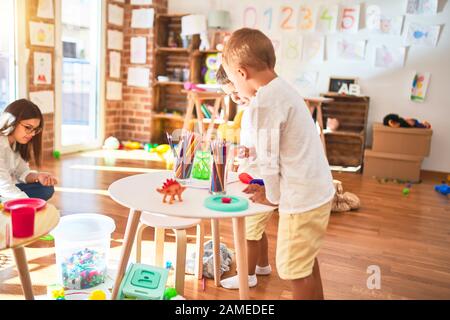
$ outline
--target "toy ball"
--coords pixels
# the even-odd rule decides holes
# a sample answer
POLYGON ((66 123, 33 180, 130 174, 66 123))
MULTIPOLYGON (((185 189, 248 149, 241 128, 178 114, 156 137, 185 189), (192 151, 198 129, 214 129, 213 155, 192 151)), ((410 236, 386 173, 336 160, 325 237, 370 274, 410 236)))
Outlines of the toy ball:
POLYGON ((91 292, 90 296, 89 294, 88 300, 106 300, 106 293, 104 291, 100 290, 96 290, 92 292, 91 292))
POLYGON ((112 136, 109 136, 105 141, 103 147, 103 149, 110 150, 118 150, 120 146, 120 143, 118 139, 112 136))
POLYGON ((410 192, 410 189, 408 188, 404 188, 402 191, 402 192, 404 196, 408 196, 410 192))
POLYGON ((170 300, 175 297, 179 295, 178 294, 175 288, 166 288, 164 294, 164 299, 166 300, 170 300))
POLYGON ((222 199, 222 203, 226 204, 230 204, 232 202, 232 198, 228 198, 224 197, 222 199))
POLYGON ((54 152, 53 150, 53 157, 58 160, 60 159, 61 155, 60 151, 55 150, 54 152))

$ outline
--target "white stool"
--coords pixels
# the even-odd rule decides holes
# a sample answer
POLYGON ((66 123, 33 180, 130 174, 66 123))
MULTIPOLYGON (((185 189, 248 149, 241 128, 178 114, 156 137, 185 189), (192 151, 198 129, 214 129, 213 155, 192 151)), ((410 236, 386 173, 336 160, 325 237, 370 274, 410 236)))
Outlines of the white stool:
POLYGON ((140 263, 141 259, 142 241, 143 230, 148 227, 155 227, 155 266, 163 267, 164 242, 165 236, 165 229, 173 229, 176 235, 176 249, 175 276, 175 288, 180 295, 184 295, 184 285, 186 258, 187 240, 186 229, 197 226, 196 239, 196 248, 195 275, 198 279, 202 279, 203 275, 203 265, 204 235, 202 219, 192 219, 180 218, 146 212, 142 212, 140 223, 137 233, 136 246, 136 262, 140 263))

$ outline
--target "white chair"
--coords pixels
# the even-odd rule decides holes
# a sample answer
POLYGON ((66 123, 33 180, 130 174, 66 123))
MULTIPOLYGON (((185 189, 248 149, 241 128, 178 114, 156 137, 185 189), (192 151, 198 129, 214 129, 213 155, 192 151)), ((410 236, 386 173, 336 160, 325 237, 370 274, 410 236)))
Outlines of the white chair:
POLYGON ((180 295, 184 295, 184 285, 186 258, 187 240, 186 229, 197 226, 196 239, 196 250, 195 275, 198 279, 202 279, 203 275, 203 267, 204 233, 202 220, 198 219, 192 219, 180 218, 146 212, 142 212, 140 223, 137 233, 136 246, 136 262, 140 263, 141 259, 142 243, 142 238, 143 232, 147 227, 151 227, 155 228, 155 265, 163 268, 164 249, 165 229, 170 229, 174 230, 176 237, 176 250, 175 273, 175 288, 180 295))

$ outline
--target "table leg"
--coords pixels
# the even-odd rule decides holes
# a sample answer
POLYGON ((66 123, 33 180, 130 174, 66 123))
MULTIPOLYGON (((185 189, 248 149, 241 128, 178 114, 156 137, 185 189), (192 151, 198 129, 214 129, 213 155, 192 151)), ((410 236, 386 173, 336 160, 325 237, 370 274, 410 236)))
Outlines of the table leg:
POLYGON ((154 235, 155 243, 155 265, 159 267, 164 268, 164 255, 165 235, 165 229, 161 228, 155 228, 154 233, 155 231, 155 237, 154 235))
POLYGON ((176 234, 176 244, 177 248, 176 252, 175 275, 175 288, 179 295, 183 296, 184 294, 185 271, 186 261, 187 239, 186 230, 182 229, 183 230, 174 230, 176 234))
POLYGON ((241 217, 239 218, 232 218, 233 222, 234 240, 236 253, 237 269, 239 280, 239 294, 241 300, 249 300, 248 271, 247 249, 245 234, 245 217, 241 217))
POLYGON ((195 262, 195 274, 196 278, 200 280, 203 279, 203 267, 204 245, 204 223, 202 219, 198 225, 197 224, 196 235, 196 252, 197 254, 195 262))
POLYGON ((14 256, 19 275, 22 286, 23 292, 26 300, 34 300, 34 298, 30 276, 28 268, 28 264, 25 253, 25 249, 22 247, 12 248, 14 256))
POLYGON ((220 288, 220 269, 221 265, 220 254, 220 239, 219 224, 219 220, 217 219, 211 219, 211 223, 213 242, 213 251, 214 257, 213 255, 214 271, 214 281, 216 286, 220 288))
POLYGON ((119 288, 125 274, 126 270, 136 233, 140 220, 141 215, 141 211, 138 211, 131 209, 128 217, 126 229, 120 259, 117 273, 116 278, 113 289, 112 299, 117 299, 119 288))

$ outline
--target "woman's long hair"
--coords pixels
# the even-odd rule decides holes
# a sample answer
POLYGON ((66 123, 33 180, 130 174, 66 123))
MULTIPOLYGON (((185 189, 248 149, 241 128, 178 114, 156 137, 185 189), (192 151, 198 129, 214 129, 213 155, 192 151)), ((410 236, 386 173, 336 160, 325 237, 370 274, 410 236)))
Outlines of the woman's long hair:
MULTIPOLYGON (((4 111, 13 115, 16 119, 11 123, 7 123, 4 127, 0 129, 0 132, 11 132, 8 134, 11 134, 19 123, 24 120, 35 119, 39 119, 40 123, 39 127, 44 128, 44 119, 40 110, 37 105, 26 99, 20 99, 10 104, 4 111)), ((16 143, 15 151, 20 153, 21 157, 27 162, 31 160, 33 153, 33 158, 37 166, 40 166, 42 153, 42 140, 43 130, 39 134, 35 135, 29 143, 23 144, 16 143)))

